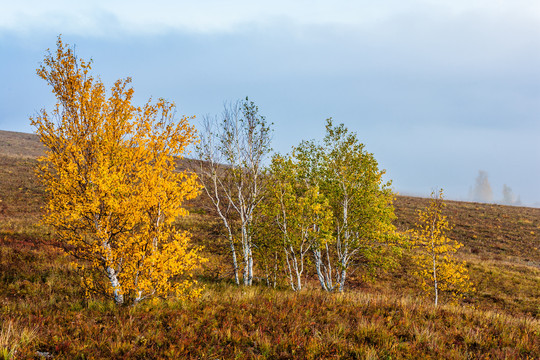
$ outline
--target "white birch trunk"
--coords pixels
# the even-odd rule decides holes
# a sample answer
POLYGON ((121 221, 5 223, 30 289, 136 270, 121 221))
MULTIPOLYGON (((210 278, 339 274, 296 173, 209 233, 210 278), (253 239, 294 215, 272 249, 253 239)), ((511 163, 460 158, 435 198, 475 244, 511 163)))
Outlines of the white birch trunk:
POLYGON ((296 258, 295 259, 296 281, 297 279, 297 289, 298 291, 302 290, 303 284, 302 286, 302 281, 303 265, 304 267, 303 261, 303 257, 304 253, 302 247, 300 250, 300 265, 298 265, 298 262, 296 258))
POLYGON ((345 283, 347 272, 346 268, 343 268, 339 277, 339 292, 343 292, 344 290, 345 283))
POLYGON ((433 264, 433 275, 434 281, 435 299, 435 305, 437 308, 438 302, 438 284, 436 268, 436 257, 434 252, 434 250, 432 254, 433 264))
POLYGON ((319 249, 314 249, 313 252, 315 260, 316 270, 319 282, 320 282, 321 288, 325 291, 329 291, 328 287, 327 287, 325 279, 323 274, 322 265, 321 253, 319 249))
MULTIPOLYGON (((124 303, 124 297, 122 293, 120 283, 119 283, 117 271, 110 265, 112 256, 112 252, 111 247, 107 240, 103 240, 102 245, 105 255, 102 260, 104 263, 107 278, 109 279, 113 292, 114 299, 116 304, 120 305, 124 303)), ((100 230, 100 224, 98 215, 96 214, 94 217, 94 224, 97 234, 100 230)))
POLYGON ((229 238, 231 251, 232 255, 233 267, 235 282, 238 286, 240 283, 239 281, 238 268, 239 270, 238 266, 236 252, 232 235, 229 238))
POLYGON ((326 245, 326 265, 323 258, 324 256, 320 249, 313 249, 313 253, 314 255, 317 275, 322 289, 328 292, 333 292, 334 288, 332 277, 332 269, 329 255, 328 251, 328 247, 326 245))
POLYGON ((120 283, 119 283, 116 271, 111 267, 109 265, 106 269, 107 275, 112 286, 115 303, 118 305, 120 305, 124 303, 124 297, 121 291, 120 283))
POLYGON ((253 282, 253 275, 254 277, 253 270, 253 261, 252 248, 251 243, 249 243, 248 248, 248 285, 251 286, 253 282))
POLYGON ((284 249, 285 253, 285 257, 287 265, 287 270, 289 279, 289 283, 291 287, 292 290, 295 291, 295 286, 292 273, 291 262, 288 249, 285 247, 284 249))

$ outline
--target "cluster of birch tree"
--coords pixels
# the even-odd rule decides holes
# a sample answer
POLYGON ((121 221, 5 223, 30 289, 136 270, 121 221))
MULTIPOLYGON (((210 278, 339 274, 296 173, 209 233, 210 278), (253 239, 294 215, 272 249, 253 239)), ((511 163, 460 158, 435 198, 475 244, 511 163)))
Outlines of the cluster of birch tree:
POLYGON ((269 166, 265 166, 271 150, 271 128, 265 118, 259 114, 257 106, 247 99, 226 106, 222 116, 204 119, 197 153, 199 159, 197 171, 205 192, 212 201, 227 232, 236 284, 252 285, 254 276, 254 259, 258 259, 261 276, 271 285, 284 276, 292 290, 301 290, 305 283, 304 275, 307 264, 312 262, 322 289, 329 291, 343 291, 351 265, 370 267, 389 263, 380 259, 394 249, 398 237, 392 224, 394 216, 390 183, 383 180, 384 171, 379 169, 373 154, 367 152, 354 133, 348 131, 343 124, 335 126, 330 118, 326 124, 326 136, 322 142, 303 141, 288 154, 272 156, 269 166))
POLYGON ((381 269, 388 269, 395 264, 396 254, 408 247, 414 265, 416 278, 426 293, 433 294, 437 306, 440 290, 448 291, 454 295, 472 289, 464 264, 455 260, 452 256, 462 244, 448 238, 445 233, 451 229, 442 213, 442 191, 433 196, 428 208, 419 212, 419 220, 414 229, 399 234, 392 223, 395 218, 390 183, 383 180, 384 170, 380 169, 372 153, 367 152, 355 133, 349 131, 343 124, 335 125, 330 117, 326 122, 326 134, 322 141, 303 141, 288 154, 274 154, 270 159, 271 145, 271 126, 259 112, 258 107, 247 98, 226 106, 221 117, 204 117, 197 150, 197 171, 205 193, 211 200, 226 230, 232 261, 232 269, 236 284, 252 285, 256 268, 259 278, 274 287, 282 280, 294 291, 303 290, 309 266, 324 292, 344 291, 349 274, 359 269, 368 274, 381 269))

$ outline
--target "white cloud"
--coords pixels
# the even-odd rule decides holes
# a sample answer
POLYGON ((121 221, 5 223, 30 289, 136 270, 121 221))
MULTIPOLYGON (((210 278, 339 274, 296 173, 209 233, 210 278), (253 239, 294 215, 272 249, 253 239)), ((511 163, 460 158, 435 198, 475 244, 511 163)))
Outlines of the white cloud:
POLYGON ((145 1, 107 0, 82 1, 48 0, 19 0, 3 4, 0 14, 0 31, 12 33, 28 33, 45 30, 82 35, 99 36, 114 30, 130 34, 152 34, 175 30, 206 33, 232 31, 247 24, 261 26, 273 24, 277 21, 285 21, 297 26, 310 25, 335 25, 351 27, 368 27, 396 19, 403 15, 416 16, 454 17, 473 13, 495 18, 517 18, 540 19, 540 2, 530 0, 387 0, 376 1, 368 0, 336 0, 332 1, 312 0, 290 1, 292 0, 258 1, 237 0, 233 1, 211 0, 189 1, 156 0, 152 2, 145 1))

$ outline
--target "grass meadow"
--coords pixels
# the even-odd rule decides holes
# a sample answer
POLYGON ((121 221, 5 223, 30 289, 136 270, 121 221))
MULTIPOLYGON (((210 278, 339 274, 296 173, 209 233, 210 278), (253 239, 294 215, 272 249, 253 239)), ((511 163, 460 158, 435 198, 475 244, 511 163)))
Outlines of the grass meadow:
MULTIPOLYGON (((72 260, 58 248, 48 230, 38 225, 45 194, 32 172, 37 160, 18 156, 0 156, 0 358, 109 359, 181 359, 310 359, 331 358, 364 359, 540 359, 540 209, 448 201, 447 214, 454 228, 449 236, 465 244, 457 256, 465 261, 476 290, 456 303, 445 302, 435 309, 430 298, 425 298, 411 277, 407 252, 400 258, 395 269, 366 278, 361 270, 352 275, 345 294, 329 294, 319 291, 314 274, 308 274, 307 289, 297 294, 284 287, 268 288, 261 279, 251 288, 238 287, 232 283, 226 242, 221 233, 220 224, 210 205, 200 198, 187 204, 192 214, 178 222, 178 226, 192 231, 194 244, 205 246, 205 254, 209 260, 196 276, 204 291, 199 299, 188 301, 169 300, 143 303, 136 306, 116 307, 112 302, 98 297, 86 298, 79 286, 79 280, 69 264, 72 260)), ((425 207, 428 199, 398 196, 395 202, 398 229, 407 230, 414 223, 417 209, 425 207)))

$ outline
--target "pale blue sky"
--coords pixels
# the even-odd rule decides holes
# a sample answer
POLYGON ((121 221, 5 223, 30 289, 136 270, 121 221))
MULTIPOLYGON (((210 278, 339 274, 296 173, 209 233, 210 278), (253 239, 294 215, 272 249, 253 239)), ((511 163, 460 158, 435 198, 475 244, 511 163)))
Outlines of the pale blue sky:
POLYGON ((502 186, 507 183, 526 205, 540 202, 540 2, 520 0, 504 1, 465 0, 293 1, 164 1, 143 2, 125 1, 19 1, 2 1, 0 20, 0 129, 32 133, 28 118, 41 108, 52 108, 55 101, 45 83, 34 74, 47 48, 54 48, 57 35, 61 33, 65 42, 76 45, 78 56, 95 59, 94 69, 109 86, 117 78, 131 76, 138 103, 150 97, 164 97, 177 103, 181 113, 199 116, 220 113, 224 102, 249 96, 275 126, 273 147, 283 153, 303 139, 322 138, 324 131, 324 120, 329 117, 355 131, 378 160, 399 192, 426 195, 435 187, 444 187, 449 198, 466 199, 480 169, 488 172, 495 200, 502 198, 502 186))

